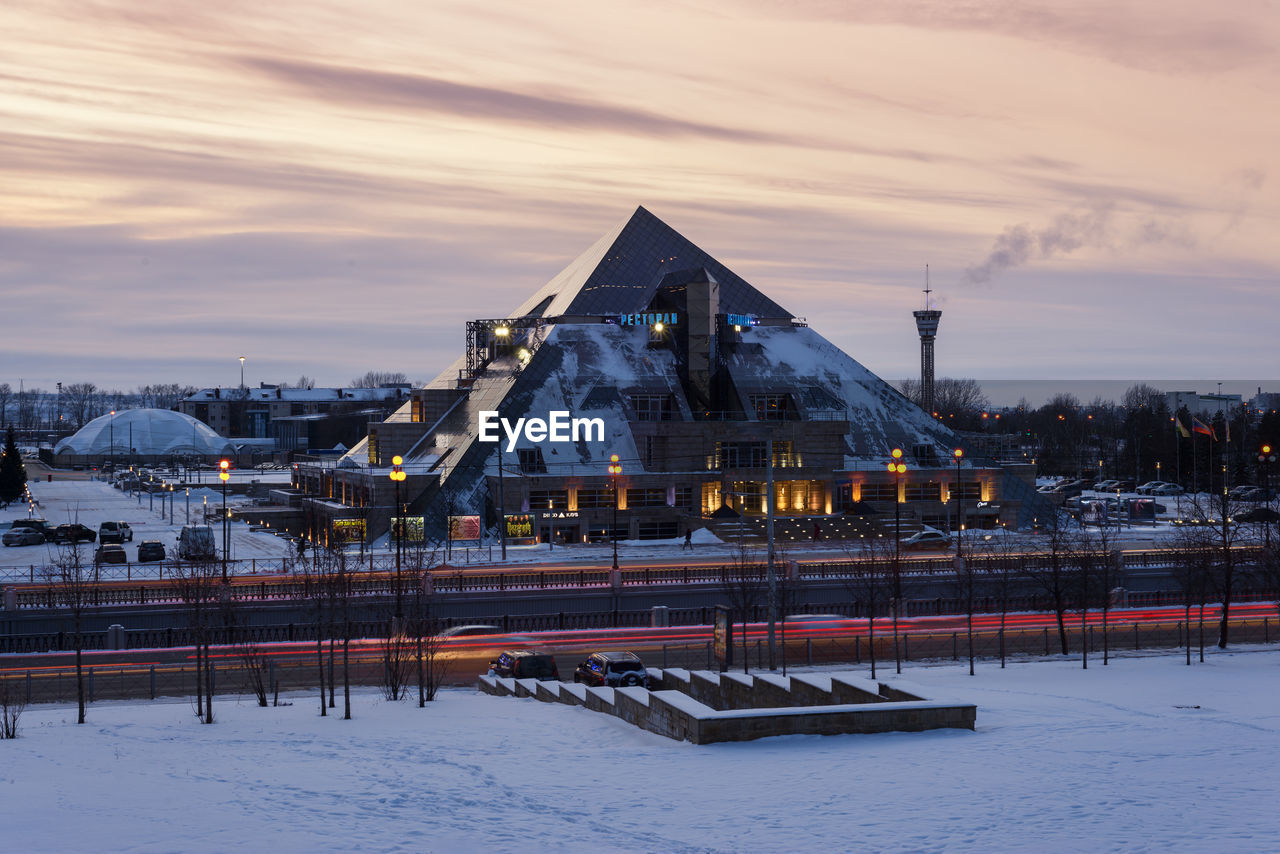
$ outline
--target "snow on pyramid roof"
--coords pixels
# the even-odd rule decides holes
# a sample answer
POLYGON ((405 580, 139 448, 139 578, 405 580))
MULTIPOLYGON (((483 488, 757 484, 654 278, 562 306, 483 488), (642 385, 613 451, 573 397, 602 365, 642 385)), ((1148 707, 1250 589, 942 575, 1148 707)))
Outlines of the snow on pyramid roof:
POLYGON ((703 268, 720 284, 719 298, 721 311, 771 317, 791 317, 791 314, 643 207, 638 207, 627 220, 608 232, 524 303, 512 316, 535 314, 546 317, 565 315, 575 316, 644 312, 664 277, 703 268))

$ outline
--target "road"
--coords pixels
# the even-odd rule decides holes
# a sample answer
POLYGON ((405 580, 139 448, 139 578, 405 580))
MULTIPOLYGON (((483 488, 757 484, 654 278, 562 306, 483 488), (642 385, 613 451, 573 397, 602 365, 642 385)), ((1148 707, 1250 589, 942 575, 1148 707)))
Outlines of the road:
MULTIPOLYGON (((445 684, 470 685, 502 649, 535 648, 555 655, 562 680, 572 678, 573 668, 590 650, 630 649, 652 666, 711 669, 711 626, 547 632, 518 635, 495 634, 453 639, 441 644, 440 661, 446 664, 445 684)), ((185 695, 194 694, 194 648, 84 652, 83 665, 91 675, 94 700, 185 695)), ((779 664, 868 663, 872 650, 867 619, 807 619, 780 625, 778 636, 779 664)), ((1052 614, 1022 613, 1007 615, 1002 638, 999 615, 977 615, 974 620, 976 654, 983 658, 998 657, 1003 643, 1006 655, 1051 655, 1057 651, 1056 623, 1052 614)), ((0 656, 0 678, 33 702, 74 701, 74 652, 40 654, 0 656)), ((1183 608, 1118 609, 1109 612, 1107 644, 1111 650, 1179 647, 1185 640, 1183 608)), ((900 619, 901 651, 906 660, 966 658, 967 654, 966 620, 964 614, 900 619)), ((317 651, 315 642, 265 644, 253 649, 263 662, 268 681, 284 691, 312 688, 317 684, 317 651)), ((1233 605, 1232 631, 1235 643, 1273 641, 1277 632, 1276 607, 1271 603, 1233 605)), ((381 684, 387 647, 381 639, 353 639, 348 650, 353 684, 381 684)), ((249 693, 244 647, 214 647, 212 651, 220 693, 249 693)), ((767 624, 749 624, 744 648, 751 668, 767 668, 767 624)), ((874 652, 881 666, 894 666, 891 621, 878 618, 874 628, 874 652)), ((1092 656, 1099 657, 1103 649, 1102 612, 1091 612, 1088 621, 1092 656)), ((1215 606, 1204 609, 1204 643, 1216 643, 1218 610, 1215 606)), ((1066 621, 1072 653, 1079 655, 1080 619, 1075 613, 1066 621)), ((734 670, 742 666, 743 640, 735 625, 734 670)), ((341 682, 341 642, 334 648, 334 673, 341 682)), ((1199 642, 1199 613, 1192 610, 1192 645, 1199 642)), ((325 642, 323 664, 329 668, 329 644, 325 642)))

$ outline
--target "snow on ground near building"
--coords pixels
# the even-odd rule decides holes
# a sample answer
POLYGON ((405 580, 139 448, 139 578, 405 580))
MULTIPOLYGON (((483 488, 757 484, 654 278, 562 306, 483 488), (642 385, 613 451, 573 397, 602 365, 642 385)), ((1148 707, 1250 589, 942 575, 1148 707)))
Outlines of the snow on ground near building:
MULTIPOLYGON (((170 557, 175 555, 178 534, 187 521, 188 504, 185 492, 174 492, 171 525, 168 499, 159 493, 130 495, 102 481, 85 480, 37 481, 33 479, 29 484, 30 491, 39 504, 34 513, 55 525, 76 522, 87 525, 96 532, 101 522, 111 520, 127 521, 133 530, 134 540, 125 546, 130 559, 135 558, 136 546, 143 540, 161 539, 170 557)), ((250 531, 245 523, 233 520, 229 525, 232 542, 231 557, 243 559, 277 557, 290 553, 290 543, 267 532, 250 531)), ((216 511, 220 509, 222 497, 218 485, 193 487, 190 503, 190 524, 201 524, 204 507, 216 511)), ((23 565, 45 561, 53 547, 46 545, 4 548, 0 555, 0 565, 23 565)), ((14 505, 4 519, 25 517, 27 508, 23 505, 14 505)), ((245 504, 245 497, 228 495, 227 504, 230 509, 245 504)))
POLYGON ((1280 822, 1274 807, 1280 784, 1274 765, 1280 750, 1280 655, 1256 650, 1211 655, 1207 664, 1186 667, 1176 655, 1127 659, 1081 671, 1078 660, 1011 664, 1005 671, 986 661, 973 679, 963 666, 912 667, 904 677, 930 697, 978 703, 977 731, 781 737, 744 743, 695 746, 644 732, 615 718, 579 708, 449 689, 423 711, 410 701, 390 705, 368 691, 356 696, 354 721, 319 717, 313 696, 293 695, 291 707, 260 709, 246 700, 222 699, 215 726, 199 726, 188 702, 92 705, 86 726, 76 726, 74 708, 32 707, 23 715, 19 740, 0 743, 0 798, 6 847, 20 852, 111 851, 663 851, 1274 851, 1280 822))

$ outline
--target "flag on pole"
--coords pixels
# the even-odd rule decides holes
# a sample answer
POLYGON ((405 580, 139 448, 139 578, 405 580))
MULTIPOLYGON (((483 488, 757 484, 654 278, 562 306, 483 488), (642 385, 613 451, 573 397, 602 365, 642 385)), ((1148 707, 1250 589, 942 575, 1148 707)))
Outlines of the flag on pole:
POLYGON ((1181 421, 1180 416, 1175 416, 1175 428, 1181 436, 1183 438, 1190 438, 1191 434, 1181 421))
POLYGON ((1192 418, 1192 431, 1196 433, 1210 436, 1212 441, 1217 441, 1215 433, 1211 426, 1207 425, 1194 416, 1192 418))

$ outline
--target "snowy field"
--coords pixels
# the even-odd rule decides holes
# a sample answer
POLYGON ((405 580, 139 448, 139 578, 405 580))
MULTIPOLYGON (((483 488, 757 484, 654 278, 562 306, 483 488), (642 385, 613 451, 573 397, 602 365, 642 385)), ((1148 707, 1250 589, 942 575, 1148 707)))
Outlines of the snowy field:
POLYGON ((260 709, 247 701, 221 700, 215 726, 199 726, 186 703, 92 705, 87 726, 76 726, 74 708, 32 707, 23 715, 20 739, 0 743, 1 831, 7 851, 537 852, 1008 851, 1256 852, 1277 850, 1280 833, 1276 804, 1280 789, 1280 654, 1258 650, 1212 655, 1206 664, 1186 667, 1176 655, 1127 659, 1081 672, 1078 660, 981 666, 975 679, 962 666, 911 667, 902 683, 935 698, 974 702, 979 706, 976 731, 787 737, 701 747, 669 740, 585 709, 450 689, 424 711, 411 702, 388 704, 367 691, 356 697, 354 721, 319 717, 312 696, 292 696, 290 707, 260 709))

